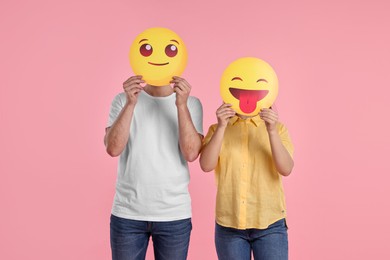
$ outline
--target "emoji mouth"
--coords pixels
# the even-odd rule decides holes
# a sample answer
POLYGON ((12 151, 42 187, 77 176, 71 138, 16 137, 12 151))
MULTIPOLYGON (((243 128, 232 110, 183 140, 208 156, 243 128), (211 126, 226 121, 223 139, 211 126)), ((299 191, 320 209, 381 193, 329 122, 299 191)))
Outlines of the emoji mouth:
POLYGON ((168 63, 170 62, 162 63, 157 63, 147 62, 150 64, 156 66, 162 66, 170 64, 168 63))
POLYGON ((229 88, 230 93, 237 99, 239 100, 239 106, 241 110, 245 113, 249 113, 253 112, 256 108, 257 104, 257 102, 264 98, 268 94, 269 90, 250 90, 234 88, 229 88))

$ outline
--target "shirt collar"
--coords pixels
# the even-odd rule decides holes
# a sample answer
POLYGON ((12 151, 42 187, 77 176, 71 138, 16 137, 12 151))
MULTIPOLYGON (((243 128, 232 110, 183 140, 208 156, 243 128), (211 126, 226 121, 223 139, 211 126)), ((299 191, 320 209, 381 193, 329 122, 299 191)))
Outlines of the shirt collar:
POLYGON ((242 119, 236 115, 231 118, 230 117, 229 124, 232 125, 233 125, 240 121, 248 121, 252 123, 257 127, 262 123, 262 121, 259 114, 250 118, 244 119, 242 119))

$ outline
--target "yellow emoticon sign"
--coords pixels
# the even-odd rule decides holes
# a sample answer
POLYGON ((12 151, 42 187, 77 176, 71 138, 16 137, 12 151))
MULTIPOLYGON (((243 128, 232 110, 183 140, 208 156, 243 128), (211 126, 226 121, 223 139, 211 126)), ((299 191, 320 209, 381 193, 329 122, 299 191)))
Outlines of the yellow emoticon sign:
POLYGON ((138 35, 131 45, 129 56, 131 66, 135 74, 143 76, 143 80, 147 83, 154 86, 162 86, 169 85, 173 76, 180 76, 184 70, 187 62, 187 50, 181 38, 174 32, 165 28, 150 28, 138 35))
POLYGON ((260 59, 251 57, 247 57, 234 60, 225 70, 222 76, 220 84, 220 91, 223 101, 232 105, 232 109, 239 114, 249 116, 253 116, 259 113, 260 109, 271 107, 278 94, 278 81, 276 73, 268 63, 260 59))

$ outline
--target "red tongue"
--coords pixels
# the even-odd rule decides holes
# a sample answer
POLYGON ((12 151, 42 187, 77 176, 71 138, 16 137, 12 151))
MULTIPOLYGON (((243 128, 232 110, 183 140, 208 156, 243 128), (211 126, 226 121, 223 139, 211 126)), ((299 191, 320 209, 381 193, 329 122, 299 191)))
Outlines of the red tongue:
POLYGON ((241 110, 245 113, 249 113, 253 112, 256 108, 257 102, 259 99, 259 95, 255 94, 256 93, 251 93, 251 91, 240 91, 239 100, 239 106, 241 110))
POLYGON ((246 113, 247 114, 251 113, 256 109, 257 103, 258 101, 263 99, 268 93, 270 91, 266 90, 249 90, 234 88, 229 88, 229 90, 234 97, 239 100, 239 106, 242 112, 246 113))

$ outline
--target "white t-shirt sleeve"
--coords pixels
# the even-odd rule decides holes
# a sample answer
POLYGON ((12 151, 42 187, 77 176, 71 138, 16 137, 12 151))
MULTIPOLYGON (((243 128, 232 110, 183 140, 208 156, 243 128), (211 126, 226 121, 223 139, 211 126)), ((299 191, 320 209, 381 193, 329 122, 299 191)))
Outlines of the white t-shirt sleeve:
POLYGON ((125 98, 124 93, 120 93, 114 98, 112 102, 108 119, 106 127, 111 127, 113 123, 114 123, 124 106, 126 101, 126 96, 125 98))
POLYGON ((195 128, 199 134, 203 135, 203 110, 202 105, 199 99, 195 97, 190 96, 188 100, 188 106, 191 117, 193 123, 195 128))

